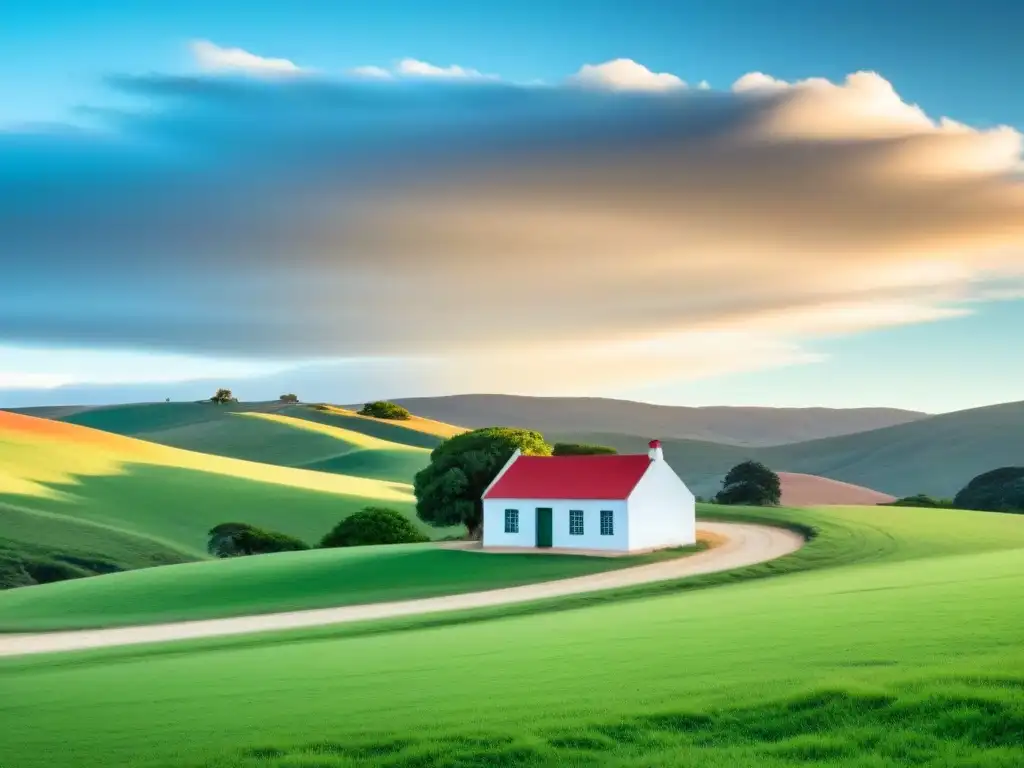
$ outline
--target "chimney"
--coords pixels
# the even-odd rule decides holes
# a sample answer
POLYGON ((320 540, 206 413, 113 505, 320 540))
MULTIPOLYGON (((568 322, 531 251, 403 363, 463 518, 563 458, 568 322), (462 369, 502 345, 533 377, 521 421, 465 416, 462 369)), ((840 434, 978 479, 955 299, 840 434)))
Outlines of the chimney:
POLYGON ((650 441, 649 446, 649 456, 652 461, 663 461, 663 455, 660 440, 655 439, 650 441))

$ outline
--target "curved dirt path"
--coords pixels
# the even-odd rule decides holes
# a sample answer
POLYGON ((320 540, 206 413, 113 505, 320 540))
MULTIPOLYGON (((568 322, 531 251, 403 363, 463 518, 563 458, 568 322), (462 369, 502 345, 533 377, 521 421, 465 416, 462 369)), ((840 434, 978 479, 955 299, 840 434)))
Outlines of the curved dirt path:
POLYGON ((699 524, 699 530, 725 539, 720 545, 693 555, 663 562, 559 580, 485 591, 411 600, 140 626, 41 633, 0 634, 0 656, 12 656, 253 633, 502 605, 674 579, 744 567, 778 558, 799 549, 805 542, 800 535, 784 529, 759 525, 708 522, 699 524))

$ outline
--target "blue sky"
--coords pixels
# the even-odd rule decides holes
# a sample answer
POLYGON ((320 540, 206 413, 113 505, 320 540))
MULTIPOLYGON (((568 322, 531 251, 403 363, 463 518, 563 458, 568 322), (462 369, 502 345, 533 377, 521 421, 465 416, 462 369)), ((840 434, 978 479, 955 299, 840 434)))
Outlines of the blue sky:
MULTIPOLYGON (((944 115, 979 130, 1001 125, 1024 131, 1024 103, 1018 96, 1024 53, 1016 31, 1024 27, 1024 8, 1017 2, 46 2, 5 7, 0 43, 5 77, 0 79, 0 128, 5 127, 21 190, 35 169, 53 175, 56 193, 41 192, 32 214, 47 221, 50 206, 79 206, 84 217, 91 200, 111 195, 111 210, 124 210, 125 199, 113 197, 140 176, 216 178, 231 186, 220 188, 218 200, 238 195, 239 205, 264 204, 249 194, 253 178, 270 179, 289 191, 289 200, 335 196, 347 203, 358 190, 332 187, 329 179, 265 168, 250 178, 236 168, 202 165, 212 127, 245 125, 209 95, 159 124, 147 111, 176 109, 192 90, 168 107, 168 86, 158 78, 219 76, 201 71, 189 43, 205 40, 265 57, 283 57, 331 82, 356 66, 391 67, 410 59, 499 75, 504 83, 558 85, 584 65, 630 59, 655 73, 671 73, 693 85, 704 80, 723 94, 744 74, 758 71, 788 82, 817 77, 840 83, 850 72, 875 71, 933 119, 944 115), (132 115, 101 136, 120 164, 125 146, 140 151, 123 181, 110 180, 94 169, 107 167, 96 147, 71 144, 56 151, 42 123, 84 125, 88 130, 109 118, 86 108, 126 109, 132 115), (174 151, 159 156, 145 141, 171 135, 174 151), (132 87, 112 87, 110 77, 134 77, 132 87)), ((508 324, 482 325, 480 335, 436 342, 467 318, 436 312, 405 343, 388 331, 388 321, 351 297, 341 315, 328 296, 303 302, 325 283, 321 256, 304 261, 294 254, 311 248, 299 218, 313 215, 304 207, 270 233, 281 240, 277 261, 268 257, 244 270, 250 282, 196 287, 192 275, 168 266, 187 257, 163 241, 149 243, 145 234, 60 244, 62 262, 71 267, 52 293, 30 266, 50 258, 51 241, 26 229, 0 258, 19 265, 0 297, 15 309, 6 317, 0 312, 0 405, 26 405, 62 397, 53 385, 98 384, 88 397, 114 397, 113 384, 222 379, 243 397, 273 397, 295 367, 293 390, 319 399, 361 400, 383 381, 324 373, 336 362, 365 359, 368 350, 354 343, 300 345, 298 322, 317 323, 315 307, 331 305, 321 325, 331 325, 330 338, 367 336, 367 328, 383 326, 378 343, 394 377, 388 396, 502 389, 503 373, 489 378, 473 367, 494 363, 488 356, 538 365, 507 391, 529 392, 534 379, 545 379, 538 394, 601 394, 692 404, 894 406, 937 412, 1021 398, 1024 358, 1014 354, 1017 328, 1024 327, 1024 301, 1016 297, 1024 274, 1012 237, 963 241, 966 256, 958 260, 943 251, 942 265, 954 263, 961 282, 943 282, 941 294, 920 295, 922 286, 901 284, 901 295, 884 295, 882 302, 900 303, 899 312, 921 319, 910 324, 873 321, 829 332, 823 315, 808 315, 806 330, 797 316, 777 332, 773 315, 741 316, 741 338, 724 338, 750 366, 700 365, 713 337, 685 338, 684 347, 632 354, 616 367, 629 374, 603 377, 599 366, 578 376, 544 375, 544 355, 530 351, 554 336, 566 345, 616 343, 627 324, 631 339, 707 327, 714 298, 699 313, 688 304, 687 291, 696 277, 687 271, 675 294, 640 294, 641 283, 623 285, 628 303, 667 305, 659 312, 624 311, 595 335, 575 327, 561 314, 546 319, 556 325, 553 333, 508 334, 508 324), (240 328, 222 344, 183 343, 187 322, 240 328), (111 281, 76 284, 90 294, 74 296, 70 276, 109 266, 111 281), (260 294, 287 323, 269 321, 256 311, 260 294), (1006 255, 992 268, 972 272, 990 248, 1006 255), (287 307, 276 293, 282 281, 296 283, 287 307), (407 377, 401 373, 432 361, 429 377, 407 377), (199 294, 223 292, 228 297, 214 305, 199 294), (984 280, 984 300, 970 287, 984 280), (144 274, 138 260, 157 264, 144 274), (265 349, 251 337, 264 333, 265 349)), ((331 240, 338 263, 333 277, 348 286, 358 277, 359 296, 416 293, 354 262, 331 240)), ((245 118, 308 108, 308 101, 281 100, 286 85, 273 84, 256 97, 274 100, 245 118)), ((724 294, 715 283, 704 289, 704 297, 721 296, 721 316, 734 315, 733 303, 756 292, 768 312, 770 290, 724 294)), ((218 259, 217 247, 241 249, 236 232, 173 246, 209 250, 204 259, 218 259)), ((393 257, 422 266, 420 284, 436 280, 442 292, 452 266, 430 270, 429 258, 417 253, 393 257)), ((825 304, 820 280, 800 295, 779 292, 781 307, 825 304)), ((442 93, 426 122, 436 130, 452 130, 446 118, 459 96, 442 93)), ((418 179, 374 179, 391 205, 405 198, 418 179)), ((915 249, 955 239, 928 235, 926 220, 913 232, 915 249)), ((325 134, 338 129, 323 104, 308 114, 325 134)), ((598 286, 581 290, 574 306, 608 300, 598 286)), ((672 282, 677 261, 657 262, 654 282, 672 282)), ((483 292, 493 273, 453 272, 483 292)), ((259 141, 295 140, 283 122, 259 141)), ((693 260, 690 235, 680 239, 675 260, 693 260)), ((702 259, 720 258, 712 240, 699 239, 702 259)), ((627 249, 600 257, 625 263, 641 257, 627 249)), ((1019 200, 1020 190, 1003 177, 999 194, 1019 200)), ((771 241, 772 256, 784 267, 786 246, 771 241)), ((871 226, 867 212, 850 218, 862 230, 871 226)), ((797 120, 773 102, 776 119, 797 120)), ((545 312, 522 298, 526 315, 545 312)), ((612 146, 623 157, 641 145, 612 146)), ((583 111, 572 115, 599 134, 583 111)), ((262 156, 239 151, 238 164, 262 156)), ((427 154, 410 154, 411 161, 427 163, 427 154)), ((568 278, 537 274, 546 283, 568 278)), ((968 223, 973 237, 979 237, 976 219, 968 223)), ((644 177, 648 188, 666 180, 644 177)), ((1000 215, 1013 219, 1009 201, 1000 215)), ((873 301, 857 295, 858 308, 873 301)))

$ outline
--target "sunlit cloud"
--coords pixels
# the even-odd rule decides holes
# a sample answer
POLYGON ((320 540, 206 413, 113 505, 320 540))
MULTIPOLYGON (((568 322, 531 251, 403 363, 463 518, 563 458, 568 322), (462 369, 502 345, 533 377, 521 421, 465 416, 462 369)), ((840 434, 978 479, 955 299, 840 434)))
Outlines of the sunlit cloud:
POLYGON ((0 135, 0 225, 8 249, 23 255, 0 287, 0 335, 14 343, 156 350, 164 353, 276 360, 386 358, 462 389, 601 391, 631 380, 676 380, 815 361, 816 339, 963 316, 983 301, 1011 296, 1024 269, 1024 186, 1020 180, 1021 135, 1006 126, 981 131, 910 105, 877 73, 854 73, 838 84, 816 78, 788 83, 757 72, 739 79, 730 91, 642 85, 647 75, 671 82, 642 66, 584 69, 592 86, 523 87, 476 77, 475 70, 404 62, 388 73, 416 82, 401 88, 365 71, 362 81, 292 78, 240 82, 212 77, 119 78, 113 83, 149 100, 149 108, 120 116, 103 136, 0 135), (25 187, 35 162, 55 170, 25 187))
POLYGON ((627 58, 621 58, 594 65, 584 64, 578 72, 568 78, 568 82, 578 86, 621 91, 664 91, 685 88, 686 84, 682 79, 672 73, 656 73, 635 61, 627 58))

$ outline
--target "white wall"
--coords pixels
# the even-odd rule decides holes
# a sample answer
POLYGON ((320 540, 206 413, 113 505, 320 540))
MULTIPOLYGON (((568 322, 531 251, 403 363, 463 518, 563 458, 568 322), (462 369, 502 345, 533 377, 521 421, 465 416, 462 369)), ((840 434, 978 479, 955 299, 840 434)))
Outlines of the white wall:
POLYGON ((626 517, 626 503, 622 501, 513 500, 485 499, 484 504, 484 523, 483 546, 513 546, 536 547, 536 508, 552 508, 552 546, 558 548, 603 549, 622 551, 628 549, 629 528, 626 517), (518 534, 504 534, 504 513, 506 509, 518 509, 520 525, 518 534), (584 532, 582 536, 569 534, 569 510, 582 510, 584 514, 584 532), (613 511, 614 535, 606 536, 600 535, 600 513, 603 509, 613 511))
POLYGON ((694 496, 679 477, 664 460, 653 461, 648 471, 634 489, 628 500, 629 533, 629 550, 636 550, 694 544, 696 539, 695 502, 694 496))

